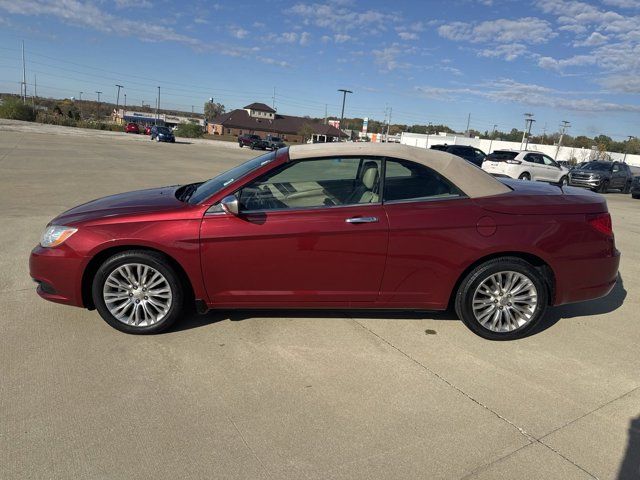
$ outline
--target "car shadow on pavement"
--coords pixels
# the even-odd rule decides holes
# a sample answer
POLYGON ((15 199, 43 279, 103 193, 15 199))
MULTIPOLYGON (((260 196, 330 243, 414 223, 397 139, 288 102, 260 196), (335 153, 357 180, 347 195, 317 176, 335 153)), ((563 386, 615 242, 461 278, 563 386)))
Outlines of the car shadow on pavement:
POLYGON ((181 319, 168 333, 186 330, 201 327, 224 320, 239 321, 255 318, 290 318, 303 319, 307 318, 340 319, 375 319, 420 320, 432 319, 441 320, 458 320, 455 312, 447 311, 438 312, 428 311, 405 311, 383 310, 332 310, 314 309, 284 310, 280 309, 266 310, 212 310, 204 314, 190 314, 181 319))
POLYGON ((529 335, 534 335, 551 327, 561 320, 570 318, 596 315, 600 315, 612 312, 622 306, 627 295, 621 275, 618 272, 618 277, 616 283, 610 293, 604 297, 598 299, 553 307, 550 307, 545 318, 529 335))
MULTIPOLYGON (((303 319, 307 318, 352 319, 434 320, 459 320, 452 308, 445 311, 427 311, 369 310, 277 309, 271 309, 239 310, 211 310, 205 314, 190 313, 182 318, 168 333, 198 328, 224 320, 239 321, 255 318, 292 318, 303 319)), ((594 300, 550 308, 544 320, 528 335, 534 335, 549 328, 561 320, 576 317, 605 314, 618 309, 623 303, 627 295, 621 276, 618 274, 618 279, 613 289, 607 296, 594 300)))
POLYGON ((625 455, 619 469, 617 479, 620 480, 636 480, 640 479, 640 416, 639 416, 631 420, 628 433, 628 442, 625 455))

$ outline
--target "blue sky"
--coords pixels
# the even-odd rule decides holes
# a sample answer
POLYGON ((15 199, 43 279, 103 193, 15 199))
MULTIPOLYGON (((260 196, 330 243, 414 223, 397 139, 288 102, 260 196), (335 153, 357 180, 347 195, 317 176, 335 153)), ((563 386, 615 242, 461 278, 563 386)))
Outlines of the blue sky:
POLYGON ((563 119, 572 122, 571 135, 604 133, 618 139, 640 134, 640 0, 603 0, 595 2, 556 0, 511 1, 485 0, 413 1, 252 1, 241 2, 121 0, 111 1, 51 0, 0 0, 0 91, 18 92, 21 74, 19 42, 25 39, 28 83, 37 75, 38 95, 52 96, 94 98, 99 89, 102 99, 115 101, 116 83, 124 85, 128 103, 154 103, 157 87, 161 85, 163 107, 199 111, 209 96, 233 109, 258 100, 271 105, 274 87, 276 109, 283 114, 323 116, 326 103, 329 115, 340 115, 341 98, 337 88, 350 88, 345 115, 383 119, 386 106, 392 108, 392 122, 446 124, 463 131, 470 112, 472 128, 480 130, 523 128, 525 111, 535 114, 534 133, 555 132, 563 119))

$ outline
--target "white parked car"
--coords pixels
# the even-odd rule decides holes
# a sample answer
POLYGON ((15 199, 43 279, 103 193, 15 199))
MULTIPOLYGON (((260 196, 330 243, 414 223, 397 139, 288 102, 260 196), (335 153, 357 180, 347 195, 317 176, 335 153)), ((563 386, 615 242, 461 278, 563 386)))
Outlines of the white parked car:
POLYGON ((487 156, 482 165, 482 169, 493 175, 500 176, 506 176, 515 179, 541 181, 566 185, 568 184, 568 174, 569 170, 559 164, 550 157, 542 153, 533 151, 497 150, 487 156))

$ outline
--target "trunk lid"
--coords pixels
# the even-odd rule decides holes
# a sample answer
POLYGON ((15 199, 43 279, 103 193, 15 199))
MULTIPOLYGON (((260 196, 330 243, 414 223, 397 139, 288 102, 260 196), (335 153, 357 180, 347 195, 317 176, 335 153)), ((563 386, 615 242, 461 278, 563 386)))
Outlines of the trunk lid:
POLYGON ((521 215, 576 214, 603 213, 608 211, 606 200, 602 195, 583 189, 571 187, 562 187, 540 182, 525 181, 504 179, 498 179, 513 190, 509 193, 475 199, 476 204, 486 210, 498 213, 521 215))

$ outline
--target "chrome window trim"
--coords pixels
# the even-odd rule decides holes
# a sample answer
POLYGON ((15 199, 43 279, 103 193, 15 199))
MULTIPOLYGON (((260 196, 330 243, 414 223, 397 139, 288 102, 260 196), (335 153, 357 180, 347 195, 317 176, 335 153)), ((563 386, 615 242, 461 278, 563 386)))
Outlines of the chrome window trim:
POLYGON ((390 205, 410 203, 430 203, 438 201, 447 201, 465 199, 470 198, 466 195, 453 195, 446 197, 434 198, 424 197, 416 199, 394 200, 383 202, 383 205, 390 205))
POLYGON ((273 209, 253 210, 241 211, 239 215, 247 215, 265 213, 292 212, 327 210, 347 208, 360 207, 382 206, 382 202, 376 202, 374 203, 348 204, 344 205, 338 205, 328 206, 324 205, 311 207, 301 207, 291 208, 273 209))

